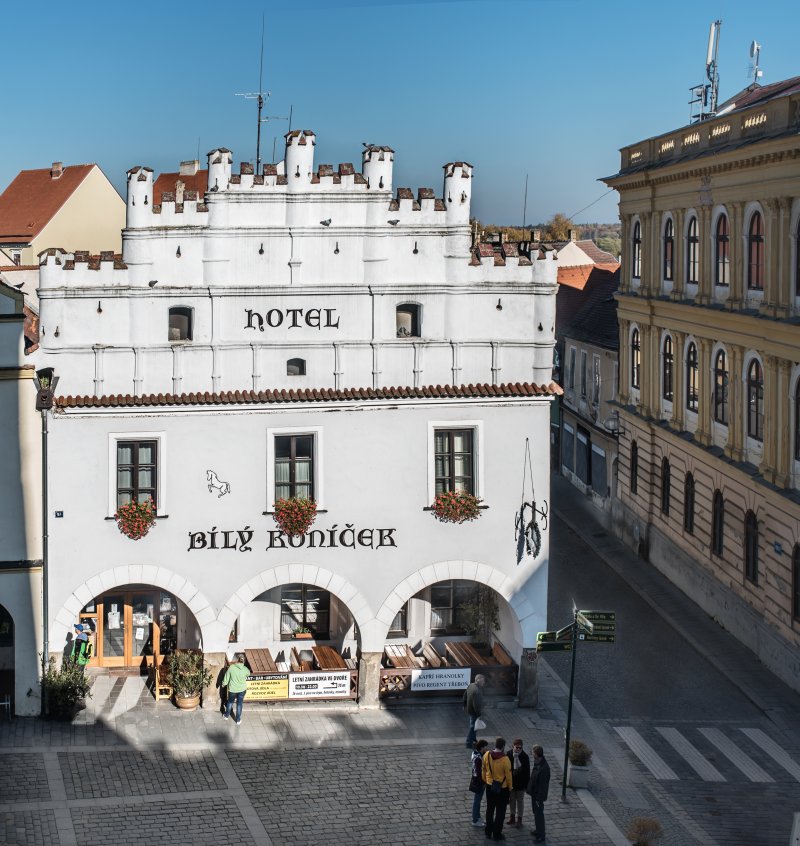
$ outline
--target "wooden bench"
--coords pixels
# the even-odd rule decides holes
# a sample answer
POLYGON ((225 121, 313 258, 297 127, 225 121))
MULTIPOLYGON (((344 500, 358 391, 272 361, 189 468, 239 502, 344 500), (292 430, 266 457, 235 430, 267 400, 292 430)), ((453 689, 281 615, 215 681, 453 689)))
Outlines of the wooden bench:
POLYGON ((290 654, 291 667, 293 672, 313 672, 313 662, 301 659, 295 647, 292 647, 290 654))
POLYGON ((452 662, 454 666, 467 667, 481 666, 486 663, 485 659, 479 655, 472 645, 466 642, 449 642, 445 644, 445 654, 448 658, 448 663, 452 662))
POLYGON ((313 646, 312 651, 319 669, 325 671, 334 671, 347 669, 347 666, 339 653, 329 646, 313 646))
POLYGON ((421 666, 419 660, 406 644, 385 644, 384 653, 387 662, 391 667, 398 668, 416 668, 421 666))
POLYGON ((424 644, 422 652, 424 658, 430 667, 436 668, 440 668, 443 662, 442 658, 438 653, 432 643, 429 642, 424 644))
POLYGON ((505 648, 499 641, 495 641, 492 647, 492 654, 498 664, 505 666, 514 666, 515 663, 505 648))
POLYGON ((276 664, 272 657, 269 649, 263 648, 259 649, 249 649, 245 651, 246 662, 251 674, 273 674, 279 672, 276 664))

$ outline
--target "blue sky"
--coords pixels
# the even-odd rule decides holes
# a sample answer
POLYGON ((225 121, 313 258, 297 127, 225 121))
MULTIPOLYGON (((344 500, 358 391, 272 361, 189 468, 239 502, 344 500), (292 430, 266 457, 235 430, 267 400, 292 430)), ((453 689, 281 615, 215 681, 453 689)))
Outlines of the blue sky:
MULTIPOLYGON (((529 175, 527 223, 542 221, 559 211, 572 215, 597 200, 606 190, 596 179, 617 171, 619 147, 688 123, 689 86, 702 82, 709 25, 716 18, 723 19, 719 58, 722 100, 748 85, 749 44, 754 38, 762 44, 763 84, 800 74, 797 46, 800 2, 683 1, 598 3, 587 0, 396 0, 307 0, 303 2, 144 0, 135 3, 107 2, 44 3, 35 1, 3 8, 5 39, 0 60, 5 86, 0 189, 21 169, 96 161, 121 192, 125 171, 135 164, 175 171, 178 161, 204 155, 213 146, 228 146, 238 162, 255 157, 255 105, 233 94, 257 90, 262 10, 266 17, 264 87, 273 93, 266 114, 286 115, 293 106, 293 128, 311 128, 317 133, 316 163, 360 162, 361 141, 393 146, 396 152, 395 186, 441 188, 442 163, 464 158, 475 165, 473 212, 485 222, 521 224, 525 175, 529 175)), ((616 221, 616 196, 613 192, 575 217, 577 221, 616 221)), ((287 123, 275 121, 262 129, 262 159, 272 160, 272 137, 284 134, 287 123)))

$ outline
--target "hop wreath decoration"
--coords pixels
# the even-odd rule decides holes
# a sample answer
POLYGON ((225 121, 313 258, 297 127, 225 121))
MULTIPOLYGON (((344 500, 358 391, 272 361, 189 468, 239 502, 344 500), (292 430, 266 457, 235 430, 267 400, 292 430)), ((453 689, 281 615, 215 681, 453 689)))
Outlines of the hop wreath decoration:
POLYGON ((119 506, 114 516, 120 532, 133 540, 138 540, 146 536, 155 522, 156 510, 152 497, 142 502, 132 501, 119 506))
POLYGON ((436 519, 442 522, 461 523, 477 519, 481 515, 480 506, 482 500, 465 491, 447 491, 437 495, 431 508, 436 519))
POLYGON ((280 498, 274 504, 274 520, 283 533, 290 537, 299 536, 305 534, 314 522, 316 518, 316 500, 296 496, 291 498, 280 498))

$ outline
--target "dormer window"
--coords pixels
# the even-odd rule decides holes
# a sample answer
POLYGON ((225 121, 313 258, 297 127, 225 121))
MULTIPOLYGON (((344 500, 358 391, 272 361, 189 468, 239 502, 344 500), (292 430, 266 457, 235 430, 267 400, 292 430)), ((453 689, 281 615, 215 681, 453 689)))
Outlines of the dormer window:
POLYGON ((286 372, 288 376, 302 376, 306 375, 306 363, 304 359, 300 358, 293 358, 286 361, 286 372))
POLYGON ((396 306, 396 337, 400 338, 413 337, 420 337, 421 333, 421 307, 417 304, 406 303, 396 306))
POLYGON ((193 309, 184 307, 173 307, 169 309, 169 342, 193 341, 193 309))

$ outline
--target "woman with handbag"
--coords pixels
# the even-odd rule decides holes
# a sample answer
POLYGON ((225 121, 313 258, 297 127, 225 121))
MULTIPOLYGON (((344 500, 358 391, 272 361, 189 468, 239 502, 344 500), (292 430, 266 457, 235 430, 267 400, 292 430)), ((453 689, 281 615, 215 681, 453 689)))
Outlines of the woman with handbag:
POLYGON ((495 744, 495 750, 487 751, 483 756, 483 779, 486 786, 486 820, 484 829, 486 837, 496 841, 505 840, 505 836, 502 832, 505 814, 512 786, 512 772, 511 763, 505 752, 505 738, 497 737, 495 744))
POLYGON ((474 742, 471 760, 471 775, 469 789, 473 794, 472 813, 472 825, 477 828, 484 826, 484 821, 480 815, 481 804, 485 789, 485 784, 483 780, 482 767, 482 756, 485 750, 488 745, 488 741, 481 739, 474 742))

